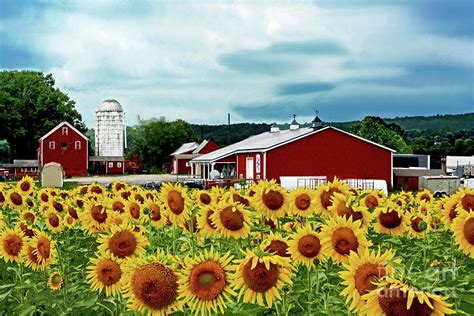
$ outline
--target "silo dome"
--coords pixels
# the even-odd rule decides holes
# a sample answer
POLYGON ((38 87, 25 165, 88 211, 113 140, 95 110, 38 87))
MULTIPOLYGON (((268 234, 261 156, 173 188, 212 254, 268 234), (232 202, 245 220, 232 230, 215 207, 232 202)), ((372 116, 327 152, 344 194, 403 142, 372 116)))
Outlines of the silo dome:
POLYGON ((108 100, 104 100, 97 111, 100 112, 123 112, 123 110, 121 105, 117 100, 113 99, 106 99, 108 100))

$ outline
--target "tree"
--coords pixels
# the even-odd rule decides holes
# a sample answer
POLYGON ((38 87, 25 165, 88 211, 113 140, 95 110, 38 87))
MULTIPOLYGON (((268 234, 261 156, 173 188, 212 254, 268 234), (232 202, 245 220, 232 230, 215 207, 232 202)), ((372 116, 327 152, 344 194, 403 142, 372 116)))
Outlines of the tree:
POLYGON ((55 82, 51 74, 46 75, 40 72, 28 71, 1 71, 0 76, 0 139, 6 139, 10 145, 12 158, 35 159, 39 138, 63 121, 67 121, 82 132, 87 130, 79 113, 75 108, 75 102, 54 86, 55 82))
POLYGON ((10 156, 10 146, 7 140, 0 140, 0 162, 3 162, 9 160, 10 156))
POLYGON ((359 123, 352 125, 351 132, 364 138, 395 150, 399 153, 412 153, 411 148, 408 146, 403 138, 404 132, 401 127, 393 123, 389 124, 385 123, 380 117, 367 116, 359 123))
MULTIPOLYGON (((170 162, 171 159, 170 154, 180 147, 183 143, 197 141, 197 135, 189 124, 182 120, 178 120, 171 122, 167 122, 163 120, 151 120, 139 126, 133 135, 133 152, 130 154, 139 154, 146 169, 150 170, 158 168, 161 169, 164 163, 170 162)), ((130 136, 130 130, 127 131, 130 136)))

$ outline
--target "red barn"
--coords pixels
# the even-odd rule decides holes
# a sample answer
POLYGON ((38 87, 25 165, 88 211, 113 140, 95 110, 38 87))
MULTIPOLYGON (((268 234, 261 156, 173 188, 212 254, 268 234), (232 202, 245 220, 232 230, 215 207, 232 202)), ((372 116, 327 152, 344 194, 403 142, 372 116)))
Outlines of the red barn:
POLYGON ((204 154, 212 152, 220 148, 220 146, 212 139, 208 140, 204 140, 199 144, 196 142, 186 143, 179 147, 176 151, 171 154, 172 158, 172 174, 190 174, 192 170, 190 166, 189 161, 204 154))
POLYGON ((38 156, 40 168, 50 162, 55 162, 60 163, 63 167, 64 171, 67 176, 80 175, 84 175, 88 173, 88 138, 67 122, 62 122, 44 136, 39 139, 39 151, 38 156))
POLYGON ((38 160, 18 160, 14 159, 12 163, 3 164, 2 167, 5 168, 3 172, 0 171, 0 177, 8 175, 9 178, 14 179, 20 179, 24 176, 29 176, 35 179, 38 175, 38 160))
POLYGON ((283 130, 273 127, 271 131, 250 137, 242 141, 191 160, 197 175, 200 171, 204 178, 208 178, 210 171, 214 169, 221 172, 223 168, 232 170, 233 177, 249 179, 275 179, 279 181, 281 176, 298 177, 324 177, 331 181, 335 176, 344 179, 362 179, 385 180, 389 187, 393 186, 392 159, 393 150, 331 126, 304 128, 300 128, 294 120, 289 130, 283 130))

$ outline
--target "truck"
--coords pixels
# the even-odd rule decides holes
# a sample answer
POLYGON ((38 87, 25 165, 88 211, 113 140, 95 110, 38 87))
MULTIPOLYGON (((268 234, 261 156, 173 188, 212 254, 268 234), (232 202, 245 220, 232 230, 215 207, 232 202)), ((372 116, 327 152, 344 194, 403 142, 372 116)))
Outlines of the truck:
POLYGON ((420 191, 427 189, 432 193, 434 197, 441 197, 445 195, 450 195, 454 193, 459 189, 460 185, 460 178, 455 176, 422 176, 420 178, 419 187, 420 191))

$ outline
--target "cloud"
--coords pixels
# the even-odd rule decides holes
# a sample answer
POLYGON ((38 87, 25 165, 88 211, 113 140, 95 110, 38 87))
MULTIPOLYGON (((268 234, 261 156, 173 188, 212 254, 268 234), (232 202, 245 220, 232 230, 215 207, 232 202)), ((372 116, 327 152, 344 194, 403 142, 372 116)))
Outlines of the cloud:
POLYGON ((332 83, 316 82, 307 82, 305 83, 296 83, 284 84, 277 86, 276 90, 276 94, 280 96, 289 95, 293 95, 313 93, 332 90, 336 88, 336 85, 332 83))
POLYGON ((326 55, 343 55, 349 53, 344 46, 334 41, 315 41, 303 42, 294 41, 290 42, 283 42, 272 44, 265 52, 276 54, 296 54, 313 56, 326 55))

